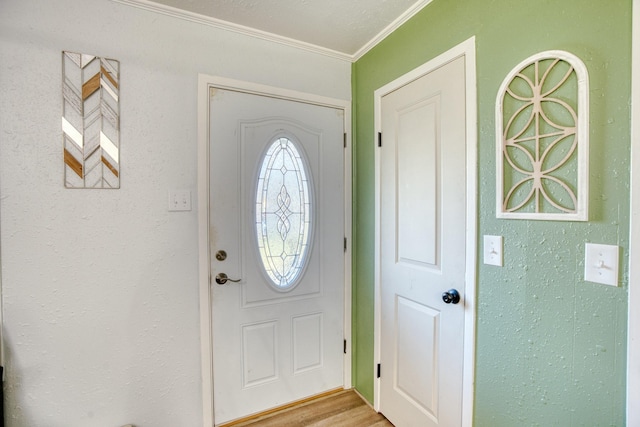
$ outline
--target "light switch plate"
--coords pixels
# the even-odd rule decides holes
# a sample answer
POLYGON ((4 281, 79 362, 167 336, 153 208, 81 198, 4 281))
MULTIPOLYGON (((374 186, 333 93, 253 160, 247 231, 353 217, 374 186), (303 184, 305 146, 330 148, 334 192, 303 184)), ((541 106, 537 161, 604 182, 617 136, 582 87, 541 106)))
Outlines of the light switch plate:
POLYGON ((187 190, 169 190, 168 195, 168 211, 191 211, 191 191, 187 190))
POLYGON ((503 266, 503 236, 484 235, 484 245, 483 249, 484 259, 484 264, 499 266, 503 266))
POLYGON ((587 281, 614 286, 618 286, 619 246, 586 243, 585 252, 585 268, 584 279, 587 281))

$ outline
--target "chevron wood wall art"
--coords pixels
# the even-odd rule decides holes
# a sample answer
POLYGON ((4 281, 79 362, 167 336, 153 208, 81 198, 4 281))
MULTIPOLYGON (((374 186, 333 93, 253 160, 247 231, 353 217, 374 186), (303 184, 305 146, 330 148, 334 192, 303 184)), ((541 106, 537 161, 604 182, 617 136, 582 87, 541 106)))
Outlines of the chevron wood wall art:
POLYGON ((119 90, 120 84, 119 61, 90 55, 62 51, 62 95, 63 107, 62 118, 64 178, 66 188, 95 188, 116 189, 120 187, 120 135, 119 90))

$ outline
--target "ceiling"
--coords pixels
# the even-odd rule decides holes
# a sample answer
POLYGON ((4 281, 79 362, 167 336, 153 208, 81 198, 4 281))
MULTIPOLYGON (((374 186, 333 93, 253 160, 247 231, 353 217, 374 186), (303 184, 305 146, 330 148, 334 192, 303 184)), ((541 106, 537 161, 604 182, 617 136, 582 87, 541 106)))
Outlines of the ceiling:
POLYGON ((115 1, 225 28, 287 43, 349 59, 356 59, 388 34, 429 3, 432 0, 219 0, 113 0, 115 1))

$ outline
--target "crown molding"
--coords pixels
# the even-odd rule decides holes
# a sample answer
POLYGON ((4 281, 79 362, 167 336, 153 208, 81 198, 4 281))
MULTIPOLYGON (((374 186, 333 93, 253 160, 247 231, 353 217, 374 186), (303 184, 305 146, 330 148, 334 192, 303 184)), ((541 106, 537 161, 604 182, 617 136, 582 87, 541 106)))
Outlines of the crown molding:
POLYGON ((353 63, 359 59, 402 25, 434 0, 419 0, 415 3, 401 15, 379 33, 354 54, 350 56, 353 63))
POLYGON ((161 4, 148 0, 110 0, 114 2, 173 17, 195 23, 209 26, 292 47, 350 62, 355 62, 426 6, 433 0, 419 0, 362 47, 354 54, 345 53, 264 31, 196 13, 161 4))
POLYGON ((156 3, 148 0, 110 0, 114 2, 131 6, 141 9, 162 14, 191 22, 241 34, 300 49, 345 61, 353 62, 353 56, 348 54, 297 40, 241 25, 215 18, 156 3))

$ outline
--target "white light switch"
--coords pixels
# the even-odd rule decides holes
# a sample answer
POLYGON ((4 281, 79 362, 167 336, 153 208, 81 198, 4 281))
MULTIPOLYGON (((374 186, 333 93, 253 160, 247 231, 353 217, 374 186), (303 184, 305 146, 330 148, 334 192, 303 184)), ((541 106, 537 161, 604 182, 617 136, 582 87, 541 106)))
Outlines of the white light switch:
POLYGON ((618 276, 619 248, 618 246, 587 243, 585 250, 585 268, 584 279, 587 281, 609 285, 618 286, 618 276))
POLYGON ((168 211, 191 211, 191 192, 188 190, 169 190, 168 195, 168 211))
POLYGON ((483 250, 484 256, 484 264, 499 266, 503 266, 503 236, 484 235, 484 246, 483 250))

